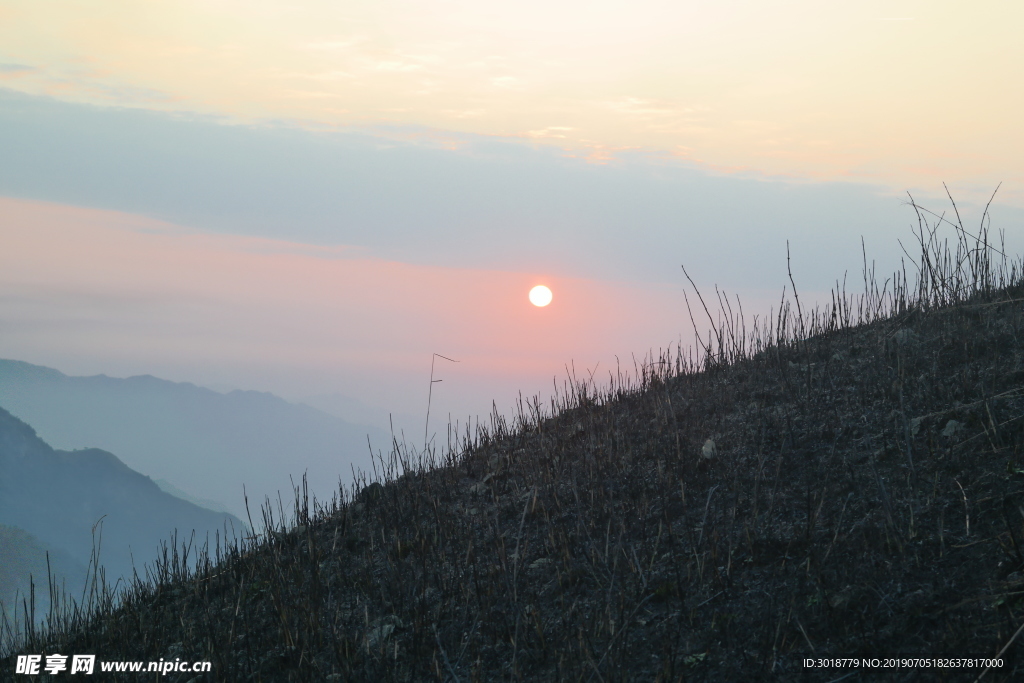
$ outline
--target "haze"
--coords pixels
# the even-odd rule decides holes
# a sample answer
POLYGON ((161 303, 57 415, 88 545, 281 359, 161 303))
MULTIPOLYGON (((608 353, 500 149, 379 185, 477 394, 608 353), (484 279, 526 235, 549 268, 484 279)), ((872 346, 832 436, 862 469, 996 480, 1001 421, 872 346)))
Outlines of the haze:
POLYGON ((681 263, 702 287, 740 293, 747 315, 767 313, 786 283, 786 241, 802 296, 824 298, 838 277, 860 281, 861 237, 882 271, 896 266, 914 218, 906 192, 939 211, 948 209, 944 181, 971 224, 1001 181, 990 215, 1014 248, 1024 210, 1024 139, 1017 127, 1024 101, 1016 71, 1024 56, 1017 34, 1024 8, 1012 3, 861 2, 850 6, 814 3, 559 3, 98 2, 75 6, 13 1, 0 8, 0 357, 53 367, 69 375, 153 375, 219 389, 256 389, 315 404, 383 428, 389 412, 402 416, 398 426, 421 438, 434 352, 459 360, 437 366, 430 414, 440 432, 448 421, 510 409, 518 394, 547 396, 571 372, 600 379, 618 362, 628 370, 651 349, 692 341, 681 263), (542 281, 556 293, 550 307, 533 308, 526 293, 542 281))

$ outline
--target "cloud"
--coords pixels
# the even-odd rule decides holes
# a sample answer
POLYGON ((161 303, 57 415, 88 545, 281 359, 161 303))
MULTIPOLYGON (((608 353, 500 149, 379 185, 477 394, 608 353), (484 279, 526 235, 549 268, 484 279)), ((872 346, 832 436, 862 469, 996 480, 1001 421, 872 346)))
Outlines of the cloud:
POLYGON ((486 110, 478 108, 477 109, 457 110, 448 109, 442 110, 445 114, 457 119, 465 119, 478 118, 485 114, 486 110))
POLYGON ((508 89, 516 88, 521 86, 521 80, 514 77, 508 76, 491 77, 490 82, 494 87, 508 89))
POLYGON ((28 65, 8 63, 0 63, 0 75, 5 74, 23 74, 33 72, 37 70, 36 68, 28 65))
MULTIPOLYGON (((566 124, 533 129, 516 140, 402 125, 306 130, 293 124, 228 125, 203 117, 67 104, 0 91, 0 194, 137 213, 205 231, 315 244, 359 246, 373 257, 424 265, 517 271, 546 271, 584 278, 668 283, 678 280, 678 265, 701 253, 693 274, 731 286, 774 285, 778 277, 776 258, 787 239, 804 243, 808 276, 825 287, 837 273, 860 266, 852 256, 863 234, 880 249, 898 248, 892 235, 907 226, 900 198, 873 186, 775 177, 750 166, 697 164, 702 150, 689 144, 684 157, 586 140, 568 150, 537 144, 538 139, 559 142, 558 134, 585 138, 566 124), (716 261, 707 255, 727 253, 739 244, 744 253, 716 261)), ((776 132, 762 131, 760 139, 783 139, 776 132)))
POLYGON ((69 63, 42 68, 18 64, 0 64, 0 80, 12 80, 20 90, 75 101, 101 102, 107 105, 165 108, 182 101, 180 97, 165 91, 124 81, 114 76, 106 70, 97 67, 88 60, 77 60, 69 63))
POLYGON ((572 127, 566 126, 550 126, 540 129, 527 131, 521 135, 528 138, 539 139, 547 138, 552 139, 564 139, 568 136, 565 134, 576 129, 572 127))
MULTIPOLYGON (((343 379, 401 387, 408 397, 423 361, 440 348, 463 361, 463 380, 489 378, 491 395, 483 399, 464 393, 457 406, 485 414, 492 398, 512 399, 516 388, 543 389, 568 360, 609 362, 617 353, 646 348, 653 339, 664 345, 676 337, 681 317, 663 314, 677 299, 678 287, 625 284, 542 273, 443 267, 384 260, 347 246, 328 247, 239 235, 213 235, 132 214, 0 198, 0 238, 6 244, 0 258, 0 319, 18 333, 4 336, 0 356, 40 360, 40 354, 75 356, 131 372, 173 362, 192 367, 220 365, 235 369, 237 382, 256 365, 301 374, 318 370, 341 386, 343 379), (527 292, 540 281, 556 292, 556 302, 541 313, 528 303, 527 292)), ((310 393, 333 388, 307 380, 305 390, 310 393)))
POLYGON ((686 114, 692 113, 694 109, 687 107, 674 107, 662 102, 634 97, 627 97, 607 102, 606 105, 613 110, 628 114, 646 116, 664 116, 686 114))
POLYGON ((424 66, 420 63, 413 60, 401 59, 385 59, 383 60, 368 62, 370 68, 377 71, 392 72, 410 72, 423 70, 424 66))
POLYGON ((338 39, 306 42, 297 45, 297 49, 305 51, 320 52, 329 52, 346 51, 364 44, 370 42, 370 38, 363 36, 349 36, 349 37, 338 39))

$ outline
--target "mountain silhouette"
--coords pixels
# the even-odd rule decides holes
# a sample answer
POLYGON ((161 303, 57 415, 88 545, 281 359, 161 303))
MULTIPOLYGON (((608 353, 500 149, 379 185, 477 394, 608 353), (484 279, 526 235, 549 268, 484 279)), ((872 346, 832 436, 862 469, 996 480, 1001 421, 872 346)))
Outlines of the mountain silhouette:
POLYGON ((299 481, 306 472, 311 493, 324 501, 338 490, 339 480, 349 482, 353 469, 371 469, 368 441, 378 448, 389 446, 390 437, 378 427, 354 425, 307 405, 293 404, 272 394, 252 391, 235 391, 223 394, 188 383, 171 382, 147 375, 122 379, 105 376, 71 377, 53 369, 13 360, 0 360, 0 405, 33 426, 47 443, 62 449, 98 448, 114 453, 131 468, 162 482, 163 489, 186 493, 192 499, 218 503, 241 519, 246 519, 243 484, 254 512, 265 498, 291 500, 290 480, 299 481))
POLYGON ((5 585, 0 587, 8 596, 15 586, 24 591, 28 584, 27 570, 33 572, 38 594, 46 591, 45 549, 55 550, 53 558, 71 581, 67 588, 74 594, 81 591, 82 567, 89 567, 96 550, 108 581, 112 583, 119 577, 144 576, 145 564, 155 560, 162 541, 167 543, 177 529, 178 544, 189 541, 197 549, 209 539, 211 549, 224 538, 242 534, 245 526, 232 515, 210 511, 161 491, 150 478, 131 469, 111 453, 98 449, 59 452, 43 441, 30 426, 0 408, 0 520, 5 558, 5 585), (11 569, 16 563, 22 571, 11 569))

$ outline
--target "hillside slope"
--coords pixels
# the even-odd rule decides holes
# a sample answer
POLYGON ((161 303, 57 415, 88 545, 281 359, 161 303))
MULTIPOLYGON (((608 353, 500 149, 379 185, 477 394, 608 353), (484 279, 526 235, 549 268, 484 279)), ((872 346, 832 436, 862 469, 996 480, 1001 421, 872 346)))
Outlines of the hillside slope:
POLYGON ((75 560, 65 551, 47 545, 21 529, 0 524, 0 612, 13 622, 18 612, 23 612, 23 603, 32 599, 33 583, 35 587, 37 623, 41 623, 44 616, 50 611, 50 597, 47 582, 52 579, 59 586, 65 586, 69 590, 79 591, 87 582, 87 569, 85 565, 75 560))
MULTIPOLYGON (((552 418, 526 405, 516 425, 496 420, 436 467, 417 467, 404 450, 394 454, 387 483, 368 486, 351 503, 318 514, 297 500, 294 530, 228 553, 196 580, 167 565, 160 585, 136 585, 122 607, 101 612, 87 628, 71 628, 32 644, 29 651, 96 652, 106 659, 157 659, 170 656, 213 661, 212 680, 577 680, 610 681, 832 680, 851 673, 842 669, 806 670, 808 657, 992 657, 1001 651, 1003 666, 987 673, 986 681, 1020 680, 1024 670, 1017 633, 1024 620, 1024 413, 1024 288, 987 292, 929 312, 904 307, 891 317, 775 346, 749 357, 699 367, 647 365, 640 385, 596 393, 594 387, 578 383, 552 418)), ((873 670, 857 680, 975 680, 981 669, 873 670)), ((280 524, 264 510, 272 532, 280 524)))

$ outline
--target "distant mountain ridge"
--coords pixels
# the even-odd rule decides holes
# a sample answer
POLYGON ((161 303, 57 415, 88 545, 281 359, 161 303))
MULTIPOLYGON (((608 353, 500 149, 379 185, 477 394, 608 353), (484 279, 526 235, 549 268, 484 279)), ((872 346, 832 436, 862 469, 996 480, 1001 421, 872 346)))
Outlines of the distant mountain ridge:
POLYGON ((387 447, 391 438, 378 427, 354 425, 307 405, 291 403, 270 393, 237 390, 223 394, 188 383, 177 383, 146 375, 122 379, 105 376, 73 377, 54 369, 13 360, 0 360, 0 405, 33 426, 44 440, 60 449, 95 447, 117 454, 128 467, 169 484, 195 499, 220 503, 242 520, 246 518, 243 483, 254 514, 265 497, 291 499, 291 481, 297 482, 308 472, 310 491, 320 499, 328 499, 337 491, 339 479, 348 483, 353 469, 370 469, 368 440, 377 447, 387 447))
MULTIPOLYGON (((143 575, 145 564, 154 561, 161 541, 168 541, 176 528, 179 540, 187 541, 194 534, 200 546, 208 537, 212 548, 217 534, 242 535, 244 528, 240 520, 232 515, 210 511, 161 491, 150 478, 129 468, 113 454, 97 449, 58 452, 42 440, 31 427, 0 407, 0 525, 16 528, 5 535, 5 552, 23 568, 32 569, 39 590, 45 590, 46 576, 40 573, 40 548, 50 547, 67 553, 56 557, 70 579, 81 578, 81 567, 88 567, 96 539, 99 544, 99 558, 109 580, 132 575, 133 569, 143 575)), ((27 585, 27 575, 16 574, 6 583, 22 586, 27 585)), ((82 590, 82 585, 69 585, 71 592, 82 590)))
POLYGON ((203 508, 218 512, 230 512, 224 505, 217 501, 196 498, 181 490, 165 480, 154 480, 154 482, 164 492, 203 508))
POLYGON ((337 392, 328 393, 302 397, 298 402, 339 418, 357 423, 374 425, 389 432, 393 430, 399 434, 404 426, 405 429, 423 424, 423 418, 407 413, 389 411, 371 406, 350 396, 337 392))

